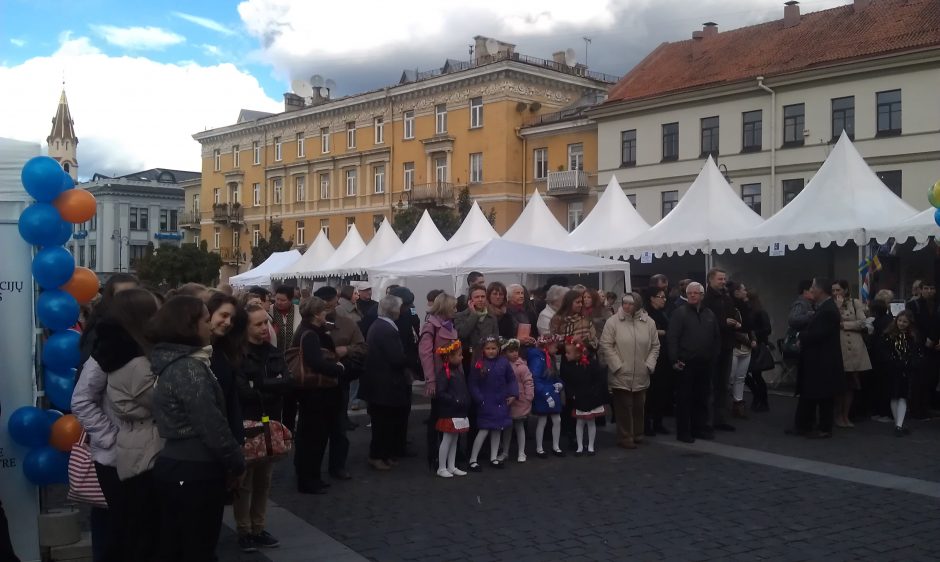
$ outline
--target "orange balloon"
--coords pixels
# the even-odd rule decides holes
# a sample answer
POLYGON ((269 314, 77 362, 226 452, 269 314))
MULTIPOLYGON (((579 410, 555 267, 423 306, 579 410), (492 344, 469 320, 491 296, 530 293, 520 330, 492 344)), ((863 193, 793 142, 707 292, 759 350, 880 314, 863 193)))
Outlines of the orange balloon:
POLYGON ((65 452, 70 452, 74 444, 78 443, 83 429, 80 423, 72 413, 61 417, 52 424, 51 434, 49 444, 57 450, 65 452))
POLYGON ((84 189, 74 188, 65 191, 54 200, 53 204, 59 212, 63 220, 75 224, 83 223, 91 219, 94 215, 96 211, 96 201, 93 195, 84 189))
POLYGON ((72 277, 68 282, 60 287, 60 289, 70 294, 81 304, 87 303, 94 299, 98 293, 100 286, 99 280, 96 274, 90 269, 83 267, 76 267, 72 277))

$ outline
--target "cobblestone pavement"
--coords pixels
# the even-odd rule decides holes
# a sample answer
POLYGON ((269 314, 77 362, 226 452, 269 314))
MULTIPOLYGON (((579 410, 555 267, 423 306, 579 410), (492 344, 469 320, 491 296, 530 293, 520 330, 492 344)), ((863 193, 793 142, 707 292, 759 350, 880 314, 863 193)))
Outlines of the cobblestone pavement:
MULTIPOLYGON (((597 457, 539 459, 530 454, 528 463, 447 480, 434 477, 423 460, 423 411, 412 415, 411 436, 421 456, 406 460, 390 474, 370 471, 365 462, 369 432, 364 426, 351 433, 350 482, 334 482, 326 496, 297 495, 290 463, 282 462, 276 471, 272 500, 363 556, 373 560, 471 560, 475 561, 616 560, 940 560, 940 507, 935 498, 840 480, 837 468, 833 478, 749 462, 654 443, 630 452, 614 447, 611 429, 599 431, 597 457)), ((912 437, 894 438, 890 424, 867 422, 823 442, 787 437, 783 433, 796 402, 792 398, 772 397, 773 412, 739 422, 737 433, 719 433, 719 442, 789 456, 940 482, 940 421, 914 423, 912 437)), ((267 560, 263 556, 234 554, 230 532, 219 551, 221 560, 267 560)), ((305 560, 328 560, 311 552, 305 560)), ((274 562, 279 560, 276 550, 265 553, 274 562)))

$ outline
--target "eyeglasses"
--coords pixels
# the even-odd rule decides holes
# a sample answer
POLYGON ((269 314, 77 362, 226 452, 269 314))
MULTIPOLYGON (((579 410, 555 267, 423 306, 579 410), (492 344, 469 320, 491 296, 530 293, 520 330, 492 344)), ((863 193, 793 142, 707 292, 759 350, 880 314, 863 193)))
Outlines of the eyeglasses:
POLYGON ((660 299, 664 299, 667 297, 664 295, 654 295, 653 298, 660 299))

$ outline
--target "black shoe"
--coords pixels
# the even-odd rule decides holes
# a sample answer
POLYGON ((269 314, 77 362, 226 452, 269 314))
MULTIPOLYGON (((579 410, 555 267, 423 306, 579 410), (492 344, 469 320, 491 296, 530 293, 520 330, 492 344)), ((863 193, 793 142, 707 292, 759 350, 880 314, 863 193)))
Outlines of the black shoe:
POLYGON ((537 451, 535 454, 535 456, 541 459, 546 459, 548 455, 547 454, 545 451, 540 451, 542 452, 537 451))
POLYGON ((590 457, 592 457, 596 455, 596 451, 589 451, 591 450, 585 452, 585 454, 590 457))
POLYGON ((238 547, 242 552, 247 553, 257 552, 257 547, 253 539, 252 535, 246 534, 240 534, 237 539, 238 547))
POLYGON ((703 431, 701 432, 693 432, 693 438, 701 439, 706 440, 714 440, 715 436, 714 432, 707 432, 703 431))
POLYGON ((497 459, 495 459, 490 461, 490 465, 494 468, 501 469, 505 468, 505 464, 504 462, 497 459))
POLYGON ((471 472, 482 472, 482 468, 480 464, 477 462, 471 462, 468 467, 468 471, 471 472))
POLYGON ((250 536, 251 540, 258 546, 264 548, 276 548, 280 546, 279 541, 269 533, 266 531, 262 531, 261 533, 250 536))
POLYGON ((894 432, 896 437, 902 437, 906 436, 910 434, 910 430, 905 428, 900 427, 896 427, 894 432))
POLYGON ((696 439, 691 436, 687 435, 677 435, 677 440, 686 443, 694 443, 696 439))
POLYGON ((353 479, 351 475, 348 471, 344 469, 334 471, 330 471, 330 475, 333 479, 345 481, 353 479))
POLYGON ((298 492, 304 494, 311 494, 322 495, 327 493, 327 489, 330 485, 327 483, 320 481, 307 483, 298 484, 298 492))
POLYGON ((801 437, 802 436, 806 436, 809 432, 801 430, 794 428, 789 428, 784 431, 785 435, 801 437))
POLYGON ((566 456, 565 452, 564 451, 559 449, 560 450, 553 450, 552 453, 555 456, 561 458, 566 456))
POLYGON ((727 423, 720 423, 714 425, 714 429, 717 430, 723 431, 732 432, 736 430, 735 427, 727 423))
POLYGON ((662 425, 657 425, 654 429, 657 434, 663 435, 667 435, 671 434, 671 431, 666 427, 662 425))
POLYGON ((582 457, 584 454, 584 452, 582 451, 576 451, 572 454, 576 457, 582 457))
POLYGON ((652 437, 656 435, 656 431, 652 428, 646 428, 644 431, 644 435, 648 437, 652 437))

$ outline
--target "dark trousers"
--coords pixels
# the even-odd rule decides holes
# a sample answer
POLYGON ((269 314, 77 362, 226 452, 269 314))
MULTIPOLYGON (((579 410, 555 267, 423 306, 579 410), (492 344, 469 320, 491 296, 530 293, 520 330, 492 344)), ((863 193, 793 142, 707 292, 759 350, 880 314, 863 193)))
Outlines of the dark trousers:
POLYGON ((284 397, 282 411, 282 424, 293 433, 295 432, 297 416, 298 414, 298 400, 296 395, 292 394, 288 394, 284 397))
POLYGON ((426 435, 427 459, 429 466, 432 470, 436 471, 438 467, 438 456, 440 441, 440 434, 436 429, 436 424, 439 417, 439 404, 436 399, 432 399, 428 416, 426 420, 426 435))
POLYGON ((122 560, 120 546, 120 539, 124 534, 123 521, 124 503, 116 468, 94 462, 95 472, 103 494, 109 505, 109 509, 97 508, 92 508, 92 542, 93 558, 95 562, 118 562, 122 560))
POLYGON ((717 363, 714 368, 711 377, 712 388, 711 391, 711 423, 714 425, 726 424, 730 413, 730 403, 729 382, 733 356, 733 349, 721 349, 717 363))
POLYGON ((18 558, 14 553, 10 536, 9 531, 8 521, 2 506, 2 502, 0 502, 0 561, 11 562, 19 562, 18 558))
POLYGON ((752 406, 769 406, 769 399, 767 386, 765 381, 761 372, 750 371, 745 380, 746 385, 752 393, 752 406))
POLYGON ((153 560, 158 543, 158 535, 160 527, 160 496, 151 470, 144 473, 120 482, 121 493, 125 508, 121 513, 122 518, 120 543, 123 560, 146 561, 153 560))
POLYGON ((160 562, 212 562, 215 558, 215 552, 221 529, 224 507, 227 496, 224 478, 207 480, 175 481, 156 480, 156 486, 160 501, 161 520, 157 559, 160 562))
POLYGON ((918 369, 912 374, 910 382, 910 391, 909 412, 911 417, 919 419, 927 418, 937 383, 937 376, 940 369, 940 361, 934 352, 929 352, 923 363, 922 368, 918 369))
POLYGON ((834 397, 830 397, 815 399, 805 397, 801 395, 799 398, 795 414, 795 421, 794 426, 797 432, 803 434, 811 432, 817 425, 819 432, 831 433, 833 424, 834 406, 834 397))
POLYGON ((336 472, 345 469, 349 446, 349 442, 346 436, 346 410, 341 387, 304 391, 299 398, 299 406, 298 429, 295 441, 296 447, 294 461, 298 485, 312 485, 322 481, 321 470, 327 447, 329 444, 329 472, 336 472))
POLYGON ((678 437, 689 437, 697 433, 708 431, 708 407, 713 370, 709 364, 686 364, 683 370, 676 372, 676 420, 678 437))
MULTIPOLYGON (((646 398, 645 413, 645 423, 646 429, 651 429, 662 427, 664 415, 671 405, 674 381, 673 380, 675 376, 671 368, 664 368, 660 367, 651 375, 650 382, 646 398)), ((664 357, 662 361, 668 361, 664 357)))
POLYGON ((369 452, 369 458, 383 460, 398 458, 405 454, 407 438, 407 427, 411 406, 389 406, 370 403, 366 407, 371 420, 372 430, 369 452))

